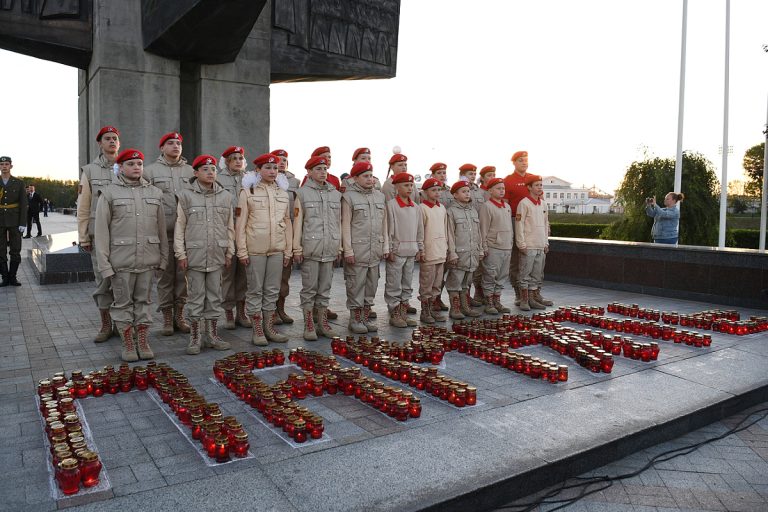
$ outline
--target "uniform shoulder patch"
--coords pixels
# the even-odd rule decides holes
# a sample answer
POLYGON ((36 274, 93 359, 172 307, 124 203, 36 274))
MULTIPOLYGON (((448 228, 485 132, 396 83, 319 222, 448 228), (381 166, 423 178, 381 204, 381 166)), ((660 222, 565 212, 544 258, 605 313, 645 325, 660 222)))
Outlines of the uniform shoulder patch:
POLYGON ((240 207, 236 207, 235 210, 235 216, 238 217, 241 215, 241 209, 240 207))
POLYGON ((521 221, 522 217, 523 216, 519 213, 517 213, 515 217, 516 221, 521 221))
POLYGON ((81 183, 78 187, 78 194, 79 196, 82 192, 82 189, 83 187, 81 183))
POLYGON ((299 212, 299 208, 297 207, 295 207, 294 210, 294 217, 298 216, 299 212))

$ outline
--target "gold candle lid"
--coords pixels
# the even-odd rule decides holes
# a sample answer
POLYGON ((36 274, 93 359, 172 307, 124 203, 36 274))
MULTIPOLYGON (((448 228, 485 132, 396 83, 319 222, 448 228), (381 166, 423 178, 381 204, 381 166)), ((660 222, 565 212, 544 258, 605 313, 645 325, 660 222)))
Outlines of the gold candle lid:
POLYGON ((79 465, 79 463, 77 459, 73 458, 67 458, 59 462, 59 467, 62 469, 66 470, 70 470, 77 469, 79 465))

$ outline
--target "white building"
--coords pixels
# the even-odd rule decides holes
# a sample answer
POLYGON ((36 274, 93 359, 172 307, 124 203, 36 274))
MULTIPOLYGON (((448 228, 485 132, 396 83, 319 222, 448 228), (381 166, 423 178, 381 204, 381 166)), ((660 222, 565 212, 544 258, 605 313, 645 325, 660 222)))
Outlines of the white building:
POLYGON ((576 213, 580 214, 603 213, 610 213, 610 210, 612 202, 611 198, 597 197, 588 188, 574 188, 571 183, 554 176, 543 176, 544 199, 549 210, 558 213, 576 213))

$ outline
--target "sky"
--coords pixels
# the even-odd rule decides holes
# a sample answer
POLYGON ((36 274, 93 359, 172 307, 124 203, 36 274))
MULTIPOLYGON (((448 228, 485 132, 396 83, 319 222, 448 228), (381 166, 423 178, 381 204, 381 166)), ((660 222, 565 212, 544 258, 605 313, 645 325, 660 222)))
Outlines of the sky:
MULTIPOLYGON (((620 183, 628 164, 645 156, 675 157, 677 136, 682 0, 542 0, 532 1, 504 0, 402 0, 396 78, 381 80, 275 84, 271 85, 271 147, 289 150, 292 170, 299 174, 312 149, 323 144, 332 147, 335 173, 346 171, 355 147, 371 147, 376 175, 383 178, 394 145, 409 157, 410 172, 423 173, 437 160, 449 164, 449 181, 457 178, 460 164, 495 165, 502 176, 511 171, 510 155, 519 149, 529 151, 529 172, 558 176, 578 186, 594 186, 612 192, 620 183)), ((0 69, 7 70, 1 82, 0 154, 12 155, 17 175, 77 179, 77 70, 0 50, 0 69)), ((723 122, 725 0, 689 0, 683 149, 703 153, 715 166, 720 177, 723 122)), ((742 178, 741 158, 748 148, 762 142, 768 104, 768 55, 761 46, 768 43, 768 1, 738 0, 731 4, 731 57, 730 62, 729 181, 742 178)))

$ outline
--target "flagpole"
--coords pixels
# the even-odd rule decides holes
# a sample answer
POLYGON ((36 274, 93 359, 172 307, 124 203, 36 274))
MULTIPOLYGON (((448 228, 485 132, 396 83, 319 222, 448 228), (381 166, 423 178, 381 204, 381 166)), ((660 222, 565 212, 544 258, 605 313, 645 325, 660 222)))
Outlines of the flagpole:
POLYGON ((726 232, 726 227, 728 171, 727 167, 728 161, 728 131, 729 109, 729 70, 730 48, 730 0, 726 0, 725 50, 724 79, 724 103, 723 126, 722 165, 721 191, 720 198, 720 206, 719 233, 718 248, 725 248, 726 232))
POLYGON ((686 59, 687 20, 688 14, 688 0, 683 0, 682 30, 679 93, 678 127, 677 136, 677 145, 675 165, 674 191, 678 193, 681 192, 682 171, 682 144, 683 140, 684 108, 685 77, 686 59))

